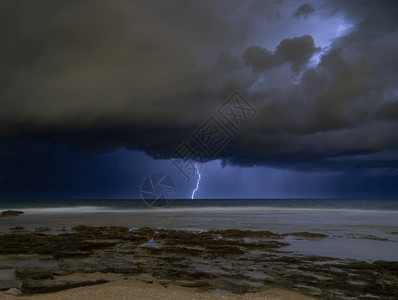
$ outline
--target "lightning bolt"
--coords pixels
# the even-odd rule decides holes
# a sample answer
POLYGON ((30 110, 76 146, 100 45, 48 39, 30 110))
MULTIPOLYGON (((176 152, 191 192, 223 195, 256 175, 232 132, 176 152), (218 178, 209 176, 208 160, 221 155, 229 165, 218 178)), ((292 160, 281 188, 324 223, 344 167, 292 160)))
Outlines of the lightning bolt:
POLYGON ((199 187, 199 183, 201 179, 201 173, 200 175, 199 170, 197 166, 198 163, 195 163, 196 172, 198 176, 198 180, 197 181, 196 187, 193 191, 192 194, 191 199, 194 199, 195 192, 197 191, 199 187))

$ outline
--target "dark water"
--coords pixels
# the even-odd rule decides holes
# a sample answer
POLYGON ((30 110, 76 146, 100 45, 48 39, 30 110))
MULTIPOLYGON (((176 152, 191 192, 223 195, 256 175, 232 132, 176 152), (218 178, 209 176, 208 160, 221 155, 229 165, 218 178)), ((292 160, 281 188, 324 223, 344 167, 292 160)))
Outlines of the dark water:
MULTIPOLYGON (((369 210, 398 211, 398 199, 204 199, 200 200, 184 199, 173 200, 166 209, 187 208, 236 208, 240 207, 247 208, 252 208, 256 207, 260 208, 291 209, 326 209, 359 210, 369 210)), ((94 211, 101 209, 110 211, 123 209, 150 209, 141 199, 99 199, 89 200, 85 199, 81 200, 66 199, 68 200, 51 199, 41 200, 37 199, 25 200, 8 200, 0 199, 0 209, 16 209, 65 208, 92 207, 94 211)))

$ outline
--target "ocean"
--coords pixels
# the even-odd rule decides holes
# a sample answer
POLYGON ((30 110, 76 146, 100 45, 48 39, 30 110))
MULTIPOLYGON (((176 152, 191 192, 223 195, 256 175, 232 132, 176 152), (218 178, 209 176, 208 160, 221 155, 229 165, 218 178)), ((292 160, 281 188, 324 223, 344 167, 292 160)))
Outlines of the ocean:
POLYGON ((104 226, 126 226, 133 230, 140 227, 145 227, 200 231, 222 229, 267 230, 278 233, 311 232, 327 234, 328 238, 316 239, 304 239, 297 236, 288 236, 284 239, 291 245, 284 247, 284 251, 291 251, 305 255, 315 255, 371 261, 381 260, 398 261, 398 199, 253 199, 175 200, 166 208, 151 209, 140 200, 104 200, 0 200, 0 210, 21 210, 25 213, 17 217, 0 218, 0 232, 8 232, 10 227, 21 226, 30 231, 40 227, 50 227, 53 233, 61 233, 57 230, 68 230, 77 225, 104 226))

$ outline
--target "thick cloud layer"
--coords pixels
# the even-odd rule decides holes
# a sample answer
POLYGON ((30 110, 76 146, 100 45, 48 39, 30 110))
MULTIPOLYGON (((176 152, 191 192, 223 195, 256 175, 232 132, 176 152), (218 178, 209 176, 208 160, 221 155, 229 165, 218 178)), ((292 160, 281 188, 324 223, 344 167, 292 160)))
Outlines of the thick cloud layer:
POLYGON ((286 63, 291 63, 291 70, 296 73, 300 71, 314 54, 316 52, 320 50, 320 48, 315 47, 313 38, 309 35, 303 35, 305 36, 283 39, 277 47, 274 53, 266 49, 264 49, 259 46, 252 46, 246 49, 242 55, 247 65, 252 67, 255 72, 267 71, 276 66, 286 63))
POLYGON ((7 155, 22 145, 43 140, 69 144, 85 153, 94 155, 122 147, 145 151, 155 157, 169 157, 177 145, 187 138, 237 88, 260 110, 257 117, 245 126, 240 134, 218 154, 227 163, 242 165, 273 165, 278 167, 306 169, 335 169, 360 166, 371 167, 397 167, 398 151, 398 21, 398 6, 396 1, 240 1, 58 1, 43 0, 34 2, 0 1, 0 155, 7 155))

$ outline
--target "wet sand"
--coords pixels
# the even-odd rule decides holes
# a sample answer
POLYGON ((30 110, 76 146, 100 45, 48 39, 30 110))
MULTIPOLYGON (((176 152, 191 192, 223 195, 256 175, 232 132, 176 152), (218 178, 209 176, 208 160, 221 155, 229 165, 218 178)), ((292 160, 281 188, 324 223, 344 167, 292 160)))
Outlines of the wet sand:
MULTIPOLYGON (((152 299, 190 299, 194 300, 198 299, 235 299, 292 300, 307 300, 316 299, 309 296, 305 296, 295 292, 279 288, 271 288, 266 291, 257 293, 248 293, 243 295, 223 294, 219 294, 207 292, 201 292, 194 288, 183 287, 171 284, 166 287, 158 283, 146 283, 138 279, 125 279, 126 277, 122 275, 112 274, 87 274, 86 277, 92 280, 105 278, 111 282, 99 285, 84 287, 74 288, 54 293, 40 294, 20 297, 13 293, 15 289, 8 292, 3 292, 0 296, 1 300, 21 299, 38 300, 65 300, 74 299, 89 300, 94 299, 98 300, 119 299, 135 299, 139 300, 152 299)), ((76 277, 81 275, 73 275, 76 277)))

